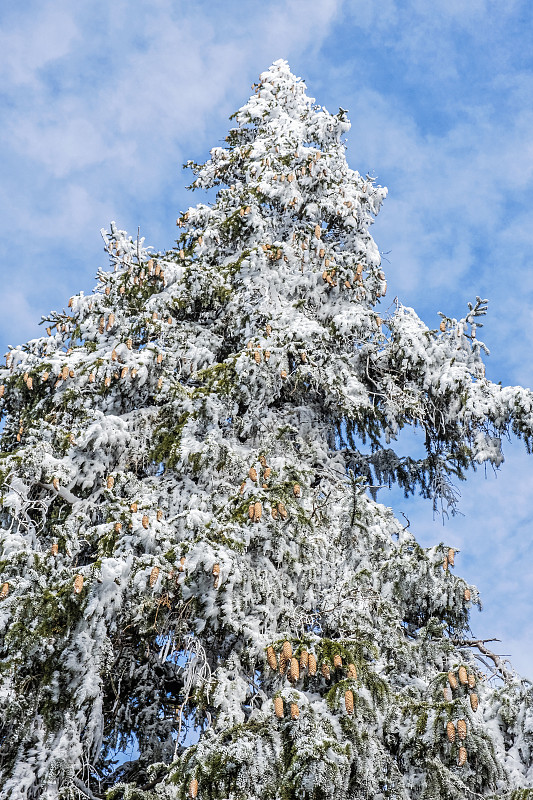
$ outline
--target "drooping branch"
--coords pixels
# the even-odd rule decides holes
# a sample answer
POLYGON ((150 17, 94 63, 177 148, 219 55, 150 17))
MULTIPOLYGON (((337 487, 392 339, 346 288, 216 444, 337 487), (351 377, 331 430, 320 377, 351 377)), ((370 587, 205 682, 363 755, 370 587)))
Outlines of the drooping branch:
POLYGON ((72 505, 80 501, 81 498, 78 497, 64 487, 60 486, 56 489, 52 484, 42 483, 44 482, 38 482, 38 485, 44 488, 57 494, 68 503, 72 505))

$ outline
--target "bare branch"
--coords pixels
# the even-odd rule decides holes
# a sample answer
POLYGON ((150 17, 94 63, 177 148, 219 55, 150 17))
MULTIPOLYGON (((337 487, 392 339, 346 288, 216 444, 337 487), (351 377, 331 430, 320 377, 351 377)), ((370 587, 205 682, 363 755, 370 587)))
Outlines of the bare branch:
POLYGON ((485 645, 487 642, 500 641, 498 638, 484 639, 459 639, 453 638, 451 641, 459 647, 475 647, 495 664, 495 671, 504 681, 509 683, 514 681, 515 677, 514 673, 508 670, 505 664, 509 662, 502 661, 502 657, 488 649, 485 645))

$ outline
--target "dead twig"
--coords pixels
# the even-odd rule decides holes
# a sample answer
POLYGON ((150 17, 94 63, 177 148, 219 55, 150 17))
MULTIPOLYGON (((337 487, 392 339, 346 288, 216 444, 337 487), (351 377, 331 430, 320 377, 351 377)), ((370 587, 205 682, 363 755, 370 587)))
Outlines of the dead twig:
POLYGON ((487 642, 501 641, 497 638, 481 639, 461 639, 453 638, 452 642, 459 647, 472 647, 476 648, 485 656, 493 662, 495 669, 495 673, 499 675, 506 683, 512 683, 515 678, 514 672, 510 671, 505 665, 508 661, 502 661, 502 656, 495 653, 490 650, 485 646, 487 642))

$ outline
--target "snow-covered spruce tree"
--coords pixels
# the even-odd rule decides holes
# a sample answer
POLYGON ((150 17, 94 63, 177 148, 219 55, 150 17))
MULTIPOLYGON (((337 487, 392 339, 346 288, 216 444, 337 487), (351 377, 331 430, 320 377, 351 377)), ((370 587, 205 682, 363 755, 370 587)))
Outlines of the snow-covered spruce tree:
POLYGON ((500 436, 511 429, 530 446, 533 432, 533 394, 519 387, 503 388, 486 380, 476 331, 486 306, 479 299, 461 321, 443 316, 437 330, 428 329, 411 309, 394 304, 390 316, 377 310, 387 288, 378 251, 367 230, 386 192, 348 167, 342 137, 350 123, 316 105, 283 60, 262 75, 253 97, 235 114, 235 127, 204 165, 192 164, 195 188, 219 187, 215 202, 192 207, 180 217, 177 248, 155 255, 112 225, 104 237, 110 264, 93 295, 72 297, 67 311, 46 319, 47 335, 10 350, 0 371, 0 406, 5 422, 1 443, 0 760, 2 798, 182 798, 258 800, 378 798, 521 798, 532 795, 533 696, 530 684, 521 680, 469 630, 469 610, 479 602, 477 589, 453 573, 455 551, 442 544, 422 550, 407 527, 376 501, 372 486, 394 482, 446 506, 454 503, 453 481, 480 462, 501 463, 500 436), (400 457, 390 445, 406 424, 423 429, 427 454, 421 459, 400 457), (117 763, 116 752, 131 746, 132 757, 117 763), (487 680, 487 662, 500 680, 487 680))

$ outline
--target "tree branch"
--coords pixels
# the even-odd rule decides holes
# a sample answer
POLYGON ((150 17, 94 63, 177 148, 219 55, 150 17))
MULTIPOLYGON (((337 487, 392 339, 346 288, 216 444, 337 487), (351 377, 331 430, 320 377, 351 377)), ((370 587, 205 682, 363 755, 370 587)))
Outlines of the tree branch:
POLYGON ((86 797, 90 800, 104 800, 103 795, 97 795, 93 793, 91 789, 88 788, 82 780, 76 777, 72 777, 71 780, 74 785, 82 792, 84 793, 86 797))
POLYGON ((500 656, 488 649, 485 645, 487 642, 500 641, 498 638, 482 639, 464 639, 452 638, 452 642, 459 647, 476 647, 482 654, 491 659, 495 666, 496 673, 506 682, 513 682, 514 675, 504 666, 506 662, 502 661, 500 656))
POLYGON ((80 502, 80 498, 75 495, 66 488, 61 486, 57 490, 52 486, 54 485, 41 482, 36 482, 39 486, 53 492, 57 494, 68 503, 72 505, 78 502, 80 502))

